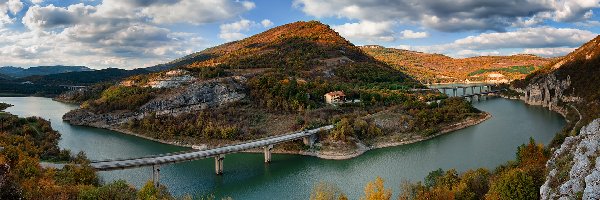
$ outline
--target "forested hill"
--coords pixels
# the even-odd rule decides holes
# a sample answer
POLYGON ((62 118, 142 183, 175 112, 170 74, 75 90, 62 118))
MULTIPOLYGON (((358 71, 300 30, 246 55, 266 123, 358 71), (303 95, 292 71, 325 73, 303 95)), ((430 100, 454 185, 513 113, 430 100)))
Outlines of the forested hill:
POLYGON ((66 66, 58 65, 56 66, 41 66, 26 68, 12 67, 10 66, 0 67, 0 74, 2 74, 12 78, 20 78, 29 76, 40 75, 44 75, 64 73, 70 72, 89 71, 94 71, 88 67, 82 66, 66 66))
POLYGON ((334 31, 329 26, 316 21, 308 22, 297 22, 280 26, 242 40, 228 43, 214 47, 205 50, 174 61, 180 63, 184 66, 191 68, 196 67, 206 67, 211 66, 240 69, 245 68, 273 68, 298 69, 308 69, 325 64, 333 65, 334 63, 347 62, 370 62, 374 63, 377 61, 365 54, 358 48, 334 31))
POLYGON ((600 35, 562 58, 547 65, 542 69, 526 77, 523 81, 519 81, 514 84, 515 87, 524 89, 527 100, 533 103, 540 104, 547 106, 553 104, 558 106, 562 106, 569 103, 578 105, 588 123, 593 118, 600 116, 600 91, 597 86, 600 86, 600 35))
POLYGON ((41 75, 37 75, 14 79, 12 78, 2 78, 0 75, 0 96, 30 96, 28 95, 55 97, 68 89, 60 85, 85 86, 89 86, 100 83, 107 82, 117 82, 125 78, 135 75, 151 73, 150 71, 143 69, 128 70, 113 68, 91 71, 82 71, 61 73, 57 74, 41 75))
POLYGON ((135 75, 150 73, 151 72, 142 68, 141 69, 127 70, 115 68, 108 68, 104 69, 92 71, 84 71, 63 73, 57 74, 53 74, 41 76, 31 76, 19 79, 16 81, 29 81, 35 84, 42 85, 82 85, 84 86, 107 81, 117 81, 124 78, 135 75))
MULTIPOLYGON (((185 63, 175 69, 130 77, 117 84, 110 86, 97 95, 81 92, 61 96, 67 101, 83 101, 82 108, 65 114, 62 118, 72 124, 116 128, 158 139, 183 144, 206 144, 210 146, 257 138, 341 122, 340 131, 322 136, 323 150, 338 153, 355 152, 357 143, 367 142, 390 141, 387 137, 392 137, 396 140, 431 136, 449 124, 464 120, 478 120, 486 116, 461 99, 451 99, 440 104, 426 105, 425 101, 444 97, 438 93, 412 93, 409 89, 424 86, 387 64, 376 60, 342 37, 328 26, 314 20, 283 25, 245 39, 220 45, 185 57, 171 63, 185 63), (336 102, 326 102, 324 95, 334 91, 338 94, 343 93, 345 97, 336 102), (387 120, 392 115, 395 120, 387 120), (378 115, 369 115, 382 112, 378 115)), ((302 146, 294 146, 293 150, 301 150, 302 146)))
POLYGON ((510 81, 523 78, 527 75, 551 62, 554 58, 544 58, 533 55, 522 54, 509 56, 482 56, 466 58, 453 58, 440 54, 434 54, 383 47, 374 45, 369 45, 361 47, 364 52, 379 60, 383 61, 421 81, 421 82, 432 83, 462 82, 468 79, 470 81, 510 81))

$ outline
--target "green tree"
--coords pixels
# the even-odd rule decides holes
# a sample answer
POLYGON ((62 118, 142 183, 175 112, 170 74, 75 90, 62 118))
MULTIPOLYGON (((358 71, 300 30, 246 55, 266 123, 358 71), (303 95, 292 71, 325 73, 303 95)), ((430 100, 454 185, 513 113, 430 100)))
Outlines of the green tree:
POLYGON ((445 171, 440 168, 439 168, 436 170, 432 171, 425 177, 425 181, 424 182, 426 187, 432 187, 436 185, 439 178, 443 176, 444 172, 445 171))
POLYGON ((508 171, 501 174, 496 180, 492 182, 490 190, 489 196, 496 196, 501 199, 510 200, 520 200, 539 199, 539 187, 536 186, 534 182, 534 178, 522 170, 520 169, 512 169, 508 171))

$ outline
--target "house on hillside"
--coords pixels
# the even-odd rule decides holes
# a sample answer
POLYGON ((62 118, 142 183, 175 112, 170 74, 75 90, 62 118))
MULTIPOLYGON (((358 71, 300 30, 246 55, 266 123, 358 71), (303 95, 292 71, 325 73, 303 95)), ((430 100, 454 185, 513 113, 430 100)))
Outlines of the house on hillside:
POLYGON ((346 96, 343 91, 333 91, 335 92, 330 92, 325 94, 324 96, 325 98, 325 102, 329 104, 340 104, 345 102, 345 98, 346 96))

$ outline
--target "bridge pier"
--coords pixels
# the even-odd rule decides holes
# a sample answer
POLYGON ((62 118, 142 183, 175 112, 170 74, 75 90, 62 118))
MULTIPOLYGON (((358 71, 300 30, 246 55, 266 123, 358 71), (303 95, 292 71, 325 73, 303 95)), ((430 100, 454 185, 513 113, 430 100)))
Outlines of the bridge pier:
POLYGON ((270 163, 271 161, 271 150, 273 149, 273 145, 271 145, 263 147, 264 153, 265 164, 266 163, 270 163))
POLYGON ((215 157, 215 171, 217 175, 222 175, 223 173, 223 161, 225 157, 224 155, 220 154, 216 156, 215 157))
POLYGON ((314 134, 312 135, 308 135, 310 136, 303 137, 303 141, 304 145, 312 147, 314 144, 314 134))
POLYGON ((474 92, 474 87, 476 86, 471 86, 471 95, 472 95, 476 94, 474 92))
POLYGON ((153 165, 152 168, 152 180, 154 184, 155 187, 159 187, 160 183, 159 185, 160 170, 160 166, 158 165, 153 165))
POLYGON ((466 96, 467 95, 466 90, 467 88, 466 87, 462 87, 463 91, 463 92, 462 96, 466 96))

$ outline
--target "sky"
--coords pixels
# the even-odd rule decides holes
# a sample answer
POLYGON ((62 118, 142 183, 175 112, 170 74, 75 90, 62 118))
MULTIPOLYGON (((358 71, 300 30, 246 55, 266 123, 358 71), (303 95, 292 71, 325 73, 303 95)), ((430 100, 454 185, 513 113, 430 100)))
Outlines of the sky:
POLYGON ((128 69, 150 66, 167 62, 206 48, 241 39, 277 26, 297 21, 317 20, 327 24, 355 45, 377 44, 387 47, 448 55, 456 58, 486 55, 508 55, 524 53, 548 57, 565 55, 600 34, 600 0, 0 0, 0 66, 13 66, 26 67, 42 65, 82 65, 97 69, 113 67, 128 69))

